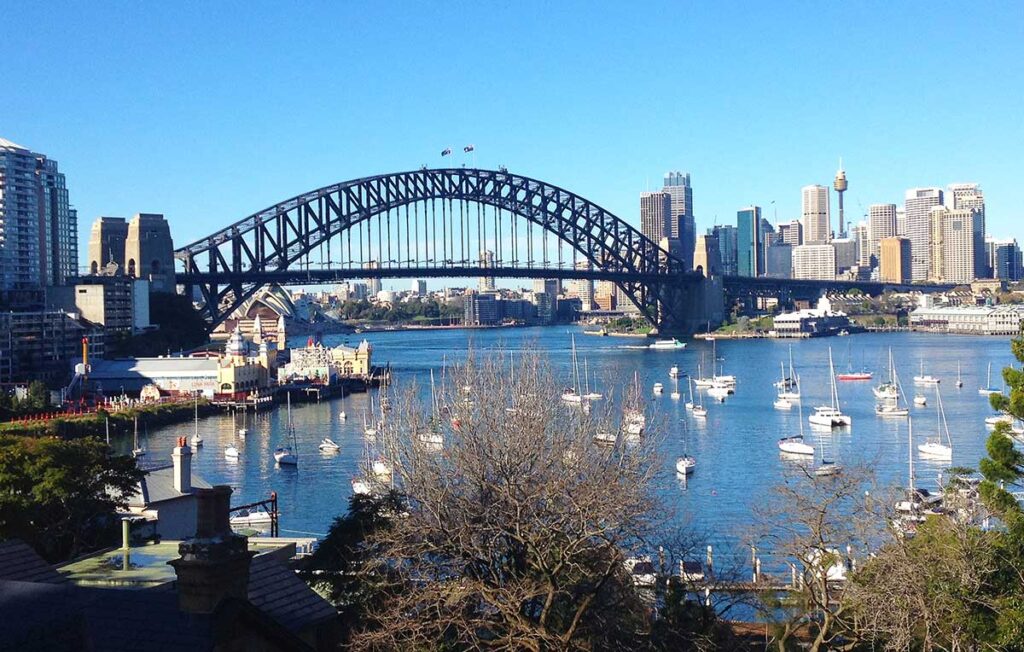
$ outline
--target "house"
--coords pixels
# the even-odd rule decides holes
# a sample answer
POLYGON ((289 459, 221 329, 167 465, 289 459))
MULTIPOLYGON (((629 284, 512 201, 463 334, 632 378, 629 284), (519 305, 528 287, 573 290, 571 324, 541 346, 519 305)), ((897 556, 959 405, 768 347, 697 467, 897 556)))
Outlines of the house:
POLYGON ((172 451, 172 465, 147 470, 137 486, 137 491, 127 500, 129 514, 140 517, 143 522, 142 527, 136 526, 137 532, 162 539, 180 540, 194 535, 197 515, 197 490, 211 488, 210 484, 191 471, 192 452, 184 438, 179 438, 177 445, 172 451))

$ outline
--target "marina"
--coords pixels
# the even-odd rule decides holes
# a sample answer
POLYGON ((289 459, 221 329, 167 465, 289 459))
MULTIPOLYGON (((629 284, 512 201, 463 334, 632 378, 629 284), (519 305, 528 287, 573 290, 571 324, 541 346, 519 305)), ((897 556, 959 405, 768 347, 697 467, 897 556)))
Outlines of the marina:
MULTIPOLYGON (((647 414, 643 437, 658 424, 665 434, 659 443, 664 468, 656 482, 674 521, 707 532, 719 551, 737 548, 750 523, 753 505, 798 464, 811 466, 826 453, 829 462, 846 468, 863 462, 875 469, 880 486, 905 486, 909 451, 913 453, 917 487, 937 492, 939 474, 952 465, 974 467, 984 454, 992 408, 976 388, 986 386, 989 362, 995 375, 1011 361, 1008 338, 962 336, 950 346, 936 347, 936 335, 908 333, 869 333, 850 336, 855 355, 876 378, 888 379, 890 346, 895 368, 919 370, 921 357, 927 356, 929 373, 954 379, 959 363, 965 389, 948 388, 941 396, 953 452, 949 459, 920 455, 918 447, 934 436, 935 405, 924 409, 912 443, 908 438, 908 420, 883 418, 875 413, 876 399, 873 383, 845 383, 837 401, 841 412, 853 420, 849 427, 806 430, 804 442, 817 453, 792 458, 779 452, 779 437, 797 435, 813 406, 830 406, 834 397, 829 368, 828 339, 696 341, 671 352, 645 349, 624 349, 604 338, 575 338, 576 359, 587 361, 581 391, 599 386, 606 400, 619 402, 637 377, 647 414), (703 358, 704 375, 726 367, 740 390, 718 402, 705 396, 711 387, 691 383, 703 358), (799 391, 790 385, 792 410, 773 409, 780 381, 800 377, 799 391), (650 391, 656 382, 664 383, 676 365, 686 401, 670 399, 674 383, 660 395, 650 391), (676 465, 683 456, 700 461, 680 477, 676 465)), ((144 446, 149 461, 166 460, 177 437, 200 435, 206 445, 194 451, 193 468, 211 483, 228 483, 235 489, 234 504, 254 503, 276 492, 282 535, 323 536, 333 519, 347 510, 347 502, 372 450, 379 405, 377 390, 312 403, 295 403, 290 410, 295 439, 288 432, 285 406, 247 416, 245 438, 237 437, 242 420, 222 415, 140 432, 138 445, 130 433, 113 441, 125 453, 144 446), (299 465, 275 464, 274 449, 286 442, 302 453, 299 465), (224 455, 229 445, 237 448, 237 457, 224 455)), ((431 337, 400 331, 367 334, 381 359, 390 362, 397 385, 412 381, 428 392, 432 373, 464 359, 470 345, 480 351, 499 346, 513 353, 535 347, 548 356, 558 378, 574 378, 572 339, 563 327, 433 331, 431 337)), ((326 336, 329 344, 342 342, 342 336, 326 336)))

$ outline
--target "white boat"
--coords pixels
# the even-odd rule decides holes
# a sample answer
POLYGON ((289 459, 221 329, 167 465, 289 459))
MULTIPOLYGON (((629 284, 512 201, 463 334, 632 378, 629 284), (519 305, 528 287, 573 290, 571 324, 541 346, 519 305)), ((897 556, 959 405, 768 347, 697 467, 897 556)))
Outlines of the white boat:
POLYGON ((246 437, 248 433, 248 429, 243 427, 238 430, 238 435, 241 439, 246 437))
POLYGON ((443 435, 435 430, 427 430, 429 431, 422 432, 418 434, 418 439, 421 443, 431 447, 439 447, 443 446, 443 435))
POLYGON ((813 472, 815 476, 821 477, 825 477, 837 475, 842 472, 842 466, 832 461, 822 460, 820 464, 814 468, 813 472))
POLYGON ((678 376, 674 376, 672 380, 673 380, 673 390, 670 395, 671 399, 676 400, 680 399, 681 397, 678 386, 678 376))
POLYGON ((646 419, 644 414, 638 410, 628 409, 624 414, 622 429, 625 434, 632 436, 638 436, 642 434, 646 423, 646 419))
POLYGON ((773 385, 779 390, 778 397, 780 398, 792 400, 800 398, 799 383, 799 379, 794 369, 792 350, 792 344, 789 347, 789 367, 787 376, 783 368, 782 378, 773 385))
POLYGON ((373 475, 379 478, 390 478, 392 474, 390 466, 383 460, 378 458, 372 461, 371 468, 373 475))
POLYGON ((190 441, 191 447, 194 448, 199 448, 203 446, 203 438, 200 436, 198 428, 199 423, 198 420, 198 391, 195 395, 194 420, 194 433, 190 441))
POLYGON ((926 396, 920 394, 916 394, 913 399, 914 405, 919 407, 923 407, 927 405, 927 400, 926 396))
POLYGON ((580 404, 584 401, 581 391, 581 387, 577 354, 574 335, 571 335, 571 342, 572 386, 566 389, 562 392, 561 399, 563 402, 571 404, 580 404))
POLYGON ((693 379, 694 384, 698 389, 703 388, 711 387, 714 383, 713 379, 708 377, 703 377, 703 355, 702 359, 698 366, 698 377, 693 379))
POLYGON ((886 399, 890 400, 898 398, 899 394, 898 388, 890 382, 886 382, 872 389, 872 391, 875 397, 881 399, 886 399))
POLYGON ((271 513, 264 511, 258 511, 240 510, 229 518, 230 525, 234 528, 240 527, 244 528, 263 529, 271 525, 273 519, 271 513))
POLYGON ((915 487, 915 477, 913 459, 913 419, 911 418, 908 424, 908 457, 909 479, 905 498, 895 503, 894 508, 897 513, 912 515, 915 520, 923 520, 923 514, 930 513, 935 513, 941 504, 942 500, 941 496, 932 494, 928 490, 915 487))
POLYGON ((829 347, 829 359, 831 402, 830 406, 822 406, 816 407, 814 413, 808 416, 811 424, 829 427, 839 427, 852 425, 852 420, 850 416, 841 413, 831 347, 829 347))
POLYGON ((792 402, 788 395, 795 387, 795 383, 791 378, 786 376, 784 363, 780 361, 780 380, 773 385, 780 390, 779 394, 773 404, 774 408, 780 410, 788 410, 792 408, 792 402), (788 396, 783 396, 784 392, 788 396))
POLYGON ((995 426, 1001 423, 1012 424, 1013 422, 1013 418, 1010 414, 1004 413, 991 416, 985 418, 985 424, 989 426, 995 426))
POLYGON ((958 359, 957 368, 957 379, 955 385, 958 389, 963 387, 963 383, 961 375, 961 369, 960 362, 958 359))
POLYGON ((899 405, 894 401, 887 401, 876 405, 875 412, 877 416, 885 418, 901 418, 908 417, 910 413, 910 409, 899 405))
POLYGON ((583 401, 583 397, 572 388, 566 388, 561 395, 561 400, 566 403, 574 404, 578 404, 583 401))
MULTIPOLYGON (((717 349, 717 342, 713 343, 712 368, 712 380, 713 386, 724 387, 733 390, 737 383, 735 375, 728 375, 724 374, 724 364, 721 366, 718 365, 717 349)), ((730 393, 734 393, 732 390, 730 393)))
POLYGON ((658 382, 656 382, 653 386, 653 390, 654 394, 659 394, 659 395, 663 393, 664 387, 662 383, 658 382))
POLYGON ((936 385, 942 381, 936 377, 924 373, 923 359, 921 363, 919 375, 914 376, 913 380, 915 384, 926 385, 936 385))
POLYGON ((347 420, 347 414, 344 410, 339 412, 339 419, 343 421, 347 420))
POLYGON ((773 407, 778 410, 788 410, 792 408, 792 402, 788 399, 778 398, 773 402, 773 407))
POLYGON ((247 420, 247 411, 243 410, 243 422, 242 427, 238 429, 237 433, 239 437, 244 439, 248 435, 247 420))
POLYGON ((291 416, 290 391, 287 394, 287 430, 286 437, 291 437, 292 445, 286 445, 278 447, 273 454, 277 464, 283 466, 297 466, 298 462, 297 444, 291 416))
POLYGON ((238 459, 240 454, 238 448, 232 444, 227 447, 224 452, 225 458, 230 459, 238 459))
POLYGON ((708 389, 707 393, 710 397, 714 398, 720 402, 724 402, 727 396, 732 393, 727 387, 715 385, 708 389))
POLYGON ((585 357, 584 364, 584 378, 585 384, 583 398, 587 401, 594 401, 603 399, 603 394, 596 391, 591 391, 589 380, 589 372, 588 361, 585 357))
POLYGON ((341 446, 328 437, 324 437, 318 446, 318 449, 322 452, 327 452, 331 453, 340 451, 341 446))
POLYGON ((672 366, 669 371, 669 374, 670 378, 678 378, 680 374, 680 372, 678 366, 672 366))
POLYGON ((937 433, 935 437, 927 439, 925 443, 918 446, 918 450, 922 457, 931 459, 948 460, 952 460, 952 443, 945 416, 940 392, 936 386, 937 412, 937 433))
POLYGON ((988 364, 987 378, 986 387, 978 389, 980 395, 988 396, 988 395, 1000 393, 1001 390, 992 387, 991 380, 991 371, 992 365, 990 361, 988 364))
POLYGON ((599 443, 606 444, 614 444, 617 439, 617 435, 612 432, 602 431, 598 431, 594 436, 594 440, 599 443))
POLYGON ((691 456, 684 456, 677 459, 676 466, 677 473, 684 475, 692 473, 696 465, 696 460, 691 456))
POLYGON ((138 418, 136 414, 133 420, 134 424, 133 446, 132 455, 134 458, 139 459, 145 456, 146 452, 145 448, 140 445, 138 433, 138 418))
POLYGON ((694 401, 693 388, 693 381, 692 377, 687 379, 688 389, 688 393, 689 395, 688 400, 685 404, 685 410, 693 410, 695 405, 694 401))
POLYGON ((361 478, 355 478, 351 481, 352 491, 354 495, 371 495, 372 491, 370 484, 365 480, 361 478))
POLYGON ((804 443, 804 439, 802 435, 783 438, 778 440, 778 447, 781 452, 797 455, 806 455, 813 456, 815 452, 813 447, 808 444, 804 443))
POLYGON ((707 408, 701 405, 698 405, 693 407, 692 413, 695 418, 701 419, 705 419, 708 413, 707 408))
POLYGON ((873 390, 876 396, 882 399, 880 403, 876 404, 875 411, 876 415, 885 418, 901 418, 909 416, 910 410, 904 405, 900 405, 901 390, 897 373, 895 367, 891 347, 888 352, 889 358, 889 380, 879 387, 873 390), (891 387, 891 391, 882 389, 891 387))
POLYGON ((671 350, 685 348, 686 344, 677 340, 677 338, 658 340, 651 344, 647 347, 654 350, 671 350))
POLYGON ((655 572, 654 566, 649 556, 627 558, 623 563, 628 573, 632 578, 634 585, 643 588, 652 587, 656 585, 657 581, 657 576, 655 572))

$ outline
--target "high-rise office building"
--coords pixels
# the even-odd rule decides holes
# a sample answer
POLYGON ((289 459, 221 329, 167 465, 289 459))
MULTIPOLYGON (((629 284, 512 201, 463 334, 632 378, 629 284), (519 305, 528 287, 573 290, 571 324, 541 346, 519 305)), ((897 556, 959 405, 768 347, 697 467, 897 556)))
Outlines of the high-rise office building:
POLYGON ((987 276, 1001 280, 1018 281, 1022 279, 1022 268, 1024 264, 1020 247, 1015 239, 1000 240, 988 238, 985 244, 988 261, 988 266, 991 270, 987 276))
POLYGON ((855 238, 836 238, 830 243, 835 250, 835 268, 837 274, 845 272, 854 266, 858 264, 857 245, 855 238))
POLYGON ((906 237, 907 233, 906 224, 906 212, 904 207, 897 207, 896 216, 896 235, 902 237, 906 237))
POLYGON ((930 240, 929 281, 964 284, 975 280, 975 262, 977 258, 975 249, 976 233, 979 229, 982 218, 981 213, 975 209, 963 209, 955 210, 940 205, 929 210, 930 230, 930 240))
POLYGON ((792 279, 836 280, 836 250, 834 246, 827 244, 806 244, 795 247, 792 251, 792 279))
POLYGON ((665 192, 659 191, 655 192, 642 192, 640 198, 640 211, 641 231, 644 236, 656 243, 670 234, 669 223, 672 211, 671 196, 665 192))
MULTIPOLYGON (((581 308, 584 312, 592 310, 594 290, 594 284, 592 279, 577 279, 572 282, 572 290, 576 297, 580 299, 581 303, 581 308)), ((592 267, 591 263, 586 260, 576 261, 575 268, 581 271, 590 271, 592 267)))
POLYGON ((802 188, 802 206, 803 240, 804 244, 818 244, 828 242, 831 238, 829 188, 821 185, 810 185, 802 188))
POLYGON ((989 263, 985 254, 986 226, 985 203, 984 196, 979 184, 975 183, 958 183, 948 185, 948 196, 952 196, 952 209, 957 210, 970 210, 978 213, 978 217, 972 220, 975 256, 974 269, 975 278, 985 278, 990 276, 989 263))
POLYGON ((737 227, 730 225, 716 225, 712 230, 711 234, 718 244, 719 250, 719 262, 722 274, 733 276, 738 274, 738 238, 737 227))
POLYGON ((869 248, 868 255, 874 258, 876 266, 880 253, 880 240, 897 236, 897 208, 895 204, 871 204, 868 209, 868 230, 869 248))
POLYGON ((425 297, 427 293, 427 284, 425 280, 420 279, 416 279, 412 281, 411 288, 411 294, 418 297, 425 297))
POLYGON ((64 174, 59 171, 57 162, 0 137, 0 273, 0 291, 32 290, 45 285, 61 285, 67 278, 77 275, 78 242, 77 237, 77 212, 70 207, 64 174))
MULTIPOLYGON (((862 222, 851 229, 851 237, 856 243, 857 266, 863 269, 869 270, 874 267, 870 241, 870 231, 868 222, 862 222)), ((877 255, 873 258, 877 261, 877 255)))
POLYGON ((737 274, 741 276, 757 277, 764 275, 763 242, 761 208, 757 206, 751 206, 738 210, 737 215, 737 249, 737 274))
POLYGON ((778 224, 777 229, 782 243, 793 246, 797 246, 803 243, 803 228, 800 220, 792 220, 792 221, 778 224))
POLYGON ((904 208, 905 212, 905 233, 911 242, 912 276, 912 281, 926 281, 930 270, 930 227, 929 212, 933 207, 942 205, 944 196, 941 188, 929 187, 927 188, 914 188, 906 191, 904 208))
POLYGON ((668 237, 680 240, 685 269, 690 269, 693 265, 693 252, 696 242, 696 233, 695 220, 693 212, 692 189, 690 182, 690 174, 681 172, 670 172, 665 175, 663 191, 670 195, 671 205, 668 237))
POLYGON ((879 281, 903 284, 910 283, 912 271, 911 243, 909 239, 904 237, 892 237, 882 239, 879 244, 879 281))
MULTIPOLYGON (((369 297, 376 297, 382 288, 382 283, 380 277, 370 277, 365 280, 369 297)), ((380 268, 380 264, 375 259, 367 262, 363 264, 364 269, 374 270, 380 268)))
POLYGON ((791 278, 792 274, 792 253, 795 246, 785 243, 777 238, 770 245, 765 248, 765 276, 777 278, 791 278))
POLYGON ((945 223, 949 210, 944 206, 934 206, 929 211, 929 231, 928 280, 935 283, 943 283, 945 276, 944 241, 945 223))
MULTIPOLYGON (((480 252, 479 265, 481 269, 489 269, 494 267, 494 251, 485 250, 480 252)), ((483 276, 478 278, 478 288, 480 292, 486 292, 495 290, 495 278, 492 276, 483 276)))

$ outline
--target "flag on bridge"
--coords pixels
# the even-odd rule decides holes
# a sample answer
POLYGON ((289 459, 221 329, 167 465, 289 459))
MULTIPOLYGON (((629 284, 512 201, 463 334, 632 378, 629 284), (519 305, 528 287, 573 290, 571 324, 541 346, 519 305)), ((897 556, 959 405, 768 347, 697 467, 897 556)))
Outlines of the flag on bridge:
POLYGON ((442 150, 441 155, 443 157, 451 154, 452 152, 451 148, 446 148, 442 150))
POLYGON ((464 152, 467 153, 472 152, 475 150, 475 146, 471 144, 464 147, 464 152))

